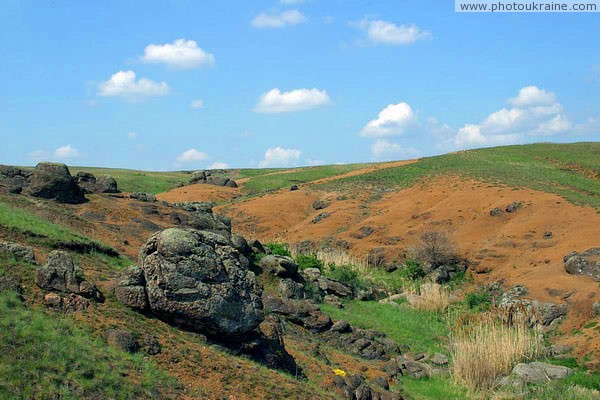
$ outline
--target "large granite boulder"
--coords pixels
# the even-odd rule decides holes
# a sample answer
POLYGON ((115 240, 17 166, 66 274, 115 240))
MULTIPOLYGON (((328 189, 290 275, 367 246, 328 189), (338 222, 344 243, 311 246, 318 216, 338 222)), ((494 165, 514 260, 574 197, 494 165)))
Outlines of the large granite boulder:
POLYGON ((592 248, 584 252, 579 253, 575 252, 570 253, 564 257, 564 263, 565 269, 569 274, 578 275, 587 275, 592 277, 596 281, 600 281, 600 247, 592 248))
POLYGON ((78 185, 76 179, 72 177, 68 167, 64 164, 56 163, 42 162, 36 166, 30 180, 29 192, 32 196, 55 200, 62 203, 77 204, 85 202, 84 192, 78 185))
POLYGON ((115 179, 109 175, 100 175, 96 180, 96 193, 118 193, 118 187, 117 183, 115 179))
POLYGON ((247 269, 248 260, 231 246, 229 240, 216 233, 191 229, 171 228, 153 234, 142 248, 139 261, 139 268, 128 269, 114 291, 117 297, 123 303, 136 309, 148 311, 167 321, 208 335, 222 338, 240 335, 254 330, 264 319, 261 297, 262 290, 253 273, 247 269))
POLYGON ((262 270, 271 274, 281 277, 286 277, 295 275, 298 271, 298 266, 292 258, 290 257, 278 255, 267 255, 261 259, 259 265, 262 270))
POLYGON ((540 362, 533 362, 529 363, 519 363, 514 367, 512 372, 514 377, 524 383, 544 383, 552 380, 563 379, 572 373, 571 369, 567 367, 556 365, 540 362))

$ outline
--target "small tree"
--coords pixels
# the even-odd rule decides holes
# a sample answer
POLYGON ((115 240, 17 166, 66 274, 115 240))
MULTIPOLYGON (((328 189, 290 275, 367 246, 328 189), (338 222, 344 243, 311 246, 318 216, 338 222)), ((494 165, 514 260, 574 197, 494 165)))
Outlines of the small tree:
POLYGON ((421 241, 417 247, 415 257, 416 255, 417 260, 424 264, 427 264, 434 268, 441 265, 450 264, 457 262, 457 256, 452 242, 444 232, 436 231, 429 231, 431 232, 426 232, 421 235, 421 241))

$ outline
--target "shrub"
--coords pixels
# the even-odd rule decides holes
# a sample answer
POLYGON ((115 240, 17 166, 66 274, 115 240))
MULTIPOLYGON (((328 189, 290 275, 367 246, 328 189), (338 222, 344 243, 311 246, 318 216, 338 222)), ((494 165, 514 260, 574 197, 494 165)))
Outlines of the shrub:
POLYGON ((493 297, 491 292, 485 288, 481 288, 476 292, 470 292, 465 295, 465 302, 469 309, 480 310, 488 310, 491 306, 491 302, 493 297))
POLYGON ((426 274, 422 267, 420 263, 414 260, 409 259, 399 271, 399 274, 403 277, 410 280, 415 280, 423 278, 426 274))
POLYGON ((285 256, 291 257, 291 253, 287 244, 281 243, 268 243, 267 242, 266 247, 271 250, 271 254, 285 256))
POLYGON ((305 255, 299 254, 296 258, 296 262, 298 265, 298 269, 303 270, 309 268, 316 268, 322 271, 323 269, 323 262, 317 258, 317 256, 313 254, 309 255, 305 255))
POLYGON ((330 264, 328 269, 327 276, 342 283, 352 286, 356 288, 362 288, 366 286, 365 282, 360 278, 360 274, 350 265, 345 265, 337 266, 334 264, 330 264))
POLYGON ((426 232, 421 235, 421 240, 415 251, 415 255, 418 261, 424 264, 428 264, 434 267, 442 265, 456 263, 457 258, 454 246, 448 237, 444 232, 434 231, 426 232))
POLYGON ((473 316, 468 316, 457 319, 456 324, 450 335, 450 347, 453 359, 451 370, 454 379, 459 383, 475 389, 491 389, 499 377, 508 374, 516 363, 540 355, 543 348, 543 336, 540 329, 536 326, 532 329, 527 322, 529 318, 512 318, 509 325, 506 316, 502 311, 495 310, 473 316))

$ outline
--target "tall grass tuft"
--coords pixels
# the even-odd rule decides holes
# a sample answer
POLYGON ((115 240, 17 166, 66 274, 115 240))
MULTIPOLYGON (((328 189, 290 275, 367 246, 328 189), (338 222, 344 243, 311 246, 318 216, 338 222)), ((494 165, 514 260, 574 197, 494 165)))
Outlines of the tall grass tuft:
POLYGON ((412 293, 408 295, 407 300, 412 306, 422 311, 428 311, 443 312, 448 306, 450 302, 450 294, 449 289, 439 284, 432 282, 425 282, 417 289, 412 291, 412 293))
POLYGON ((465 315, 457 318, 455 326, 450 335, 450 345, 453 361, 451 368, 452 376, 457 383, 476 389, 490 389, 494 387, 499 377, 509 374, 515 364, 524 360, 534 358, 542 353, 543 345, 543 337, 540 327, 536 325, 532 327, 528 321, 534 320, 524 309, 494 309, 485 313, 476 315, 465 315))

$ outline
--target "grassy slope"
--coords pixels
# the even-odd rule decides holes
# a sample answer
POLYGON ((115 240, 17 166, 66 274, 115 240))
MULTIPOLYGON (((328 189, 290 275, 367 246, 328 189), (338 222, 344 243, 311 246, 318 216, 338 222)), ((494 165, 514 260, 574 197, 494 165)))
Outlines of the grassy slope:
POLYGON ((70 167, 72 175, 76 175, 80 171, 92 173, 96 176, 107 174, 112 176, 118 183, 119 190, 126 192, 146 192, 154 194, 170 190, 180 183, 187 183, 189 179, 190 175, 183 172, 157 172, 141 171, 122 169, 97 168, 89 167, 70 167))
POLYGON ((480 149, 425 158, 414 164, 381 170, 367 174, 345 178, 324 184, 323 188, 340 189, 366 185, 387 188, 394 187, 407 188, 423 178, 443 174, 456 174, 464 176, 517 187, 526 187, 558 194, 575 203, 600 207, 600 142, 588 143, 560 144, 537 144, 480 149))
MULTIPOLYGON (((243 187, 244 191, 249 194, 256 194, 270 190, 288 187, 294 184, 300 184, 309 182, 320 179, 342 174, 366 167, 369 164, 350 164, 346 165, 336 165, 309 167, 297 168, 284 173, 264 174, 252 177, 243 187)), ((245 174, 244 170, 240 170, 240 174, 245 174)))
POLYGON ((152 363, 146 362, 141 355, 132 356, 109 347, 82 329, 74 326, 73 321, 30 308, 25 308, 14 292, 0 292, 0 397, 4 399, 35 398, 53 398, 76 399, 113 398, 118 399, 141 398, 165 398, 160 389, 174 386, 173 380, 157 370, 152 363))

